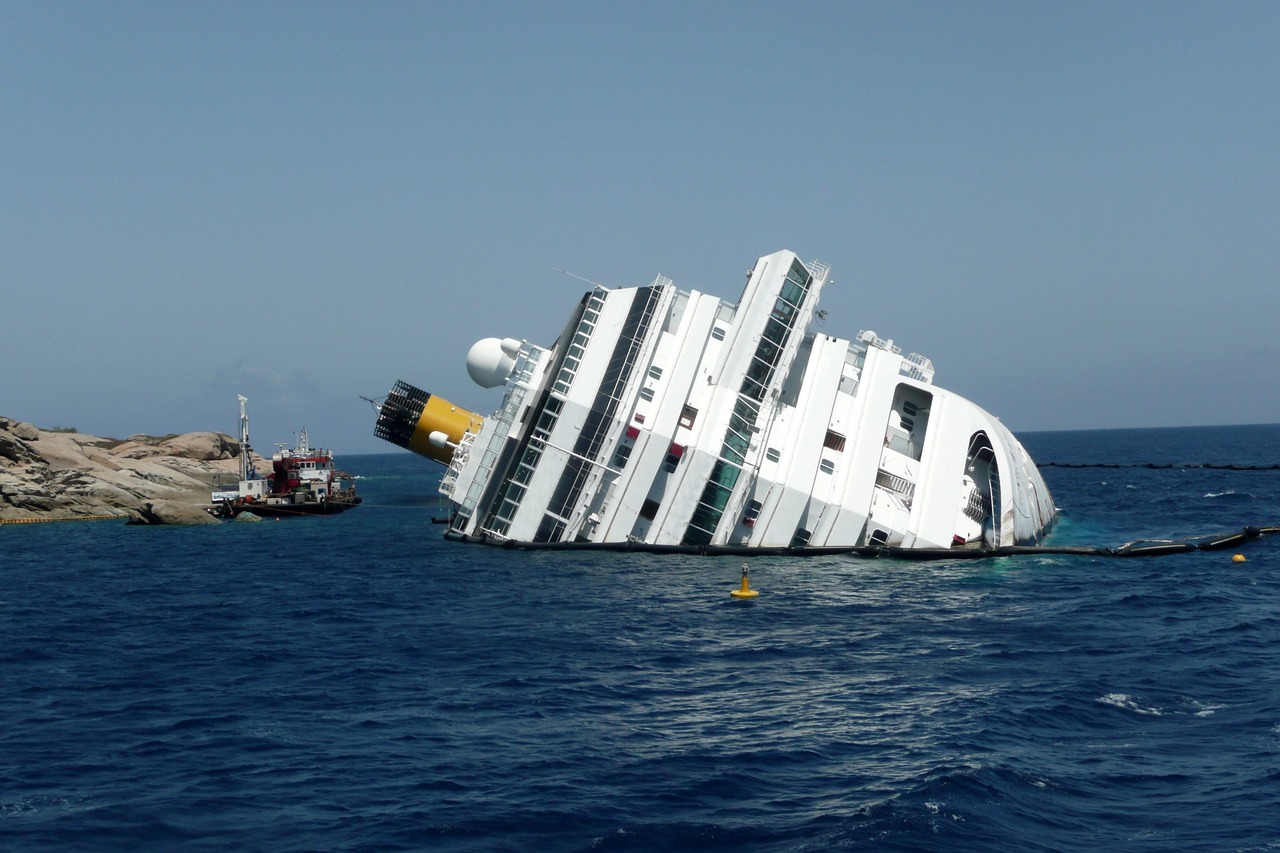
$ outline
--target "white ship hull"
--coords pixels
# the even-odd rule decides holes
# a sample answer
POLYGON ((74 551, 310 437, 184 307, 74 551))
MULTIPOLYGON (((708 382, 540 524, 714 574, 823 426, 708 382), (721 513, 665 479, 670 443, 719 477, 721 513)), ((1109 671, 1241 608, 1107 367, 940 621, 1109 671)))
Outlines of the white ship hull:
POLYGON ((1038 542, 1055 515, 1051 496, 1029 455, 998 419, 956 394, 932 385, 932 363, 866 331, 851 341, 808 330, 829 270, 784 251, 759 259, 736 306, 699 291, 682 291, 664 277, 645 288, 595 289, 583 296, 556 344, 549 348, 510 339, 481 341, 468 356, 468 369, 481 385, 506 385, 502 407, 484 419, 400 382, 382 406, 376 434, 449 465, 440 490, 454 502, 449 535, 496 543, 610 543, 671 548, 994 548, 1038 542))

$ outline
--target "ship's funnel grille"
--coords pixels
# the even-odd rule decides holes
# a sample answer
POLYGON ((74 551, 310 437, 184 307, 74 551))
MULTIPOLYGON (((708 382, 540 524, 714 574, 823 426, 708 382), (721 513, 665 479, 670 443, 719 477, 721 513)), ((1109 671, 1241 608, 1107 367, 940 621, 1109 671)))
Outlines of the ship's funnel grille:
POLYGON ((387 396, 380 409, 374 432, 375 436, 394 444, 408 449, 426 405, 431 396, 429 393, 398 380, 387 396))

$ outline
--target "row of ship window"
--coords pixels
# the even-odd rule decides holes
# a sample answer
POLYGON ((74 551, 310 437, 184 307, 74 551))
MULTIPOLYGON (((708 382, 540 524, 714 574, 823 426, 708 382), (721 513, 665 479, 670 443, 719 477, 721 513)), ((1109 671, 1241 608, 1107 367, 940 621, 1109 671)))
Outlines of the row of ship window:
POLYGON ((796 260, 790 269, 777 298, 770 319, 766 322, 751 363, 743 379, 718 459, 706 484, 682 541, 689 545, 704 545, 710 543, 741 472, 749 442, 749 435, 758 418, 760 404, 764 399, 789 338, 800 307, 808 291, 811 278, 807 270, 796 260))

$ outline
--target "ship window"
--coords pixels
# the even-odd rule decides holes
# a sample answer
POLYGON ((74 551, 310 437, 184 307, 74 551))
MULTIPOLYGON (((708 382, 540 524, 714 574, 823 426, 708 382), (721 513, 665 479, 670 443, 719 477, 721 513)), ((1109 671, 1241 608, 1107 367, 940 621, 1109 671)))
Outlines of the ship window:
POLYGON ((786 340, 789 327, 771 318, 766 325, 763 336, 770 341, 781 346, 786 340))
POLYGON ((641 390, 639 397, 644 400, 649 401, 654 400, 655 394, 653 389, 648 387, 646 387, 641 390))
POLYGON ((889 535, 887 531, 876 529, 871 535, 868 540, 870 544, 879 546, 886 543, 889 535))
POLYGON ((679 422, 679 426, 688 429, 692 428, 697 416, 697 409, 685 404, 682 410, 679 422))
POLYGON ((777 365, 782 350, 775 344, 765 339, 761 339, 756 352, 756 357, 771 366, 777 365))
POLYGON ((632 449, 633 445, 624 443, 618 446, 612 460, 612 467, 620 469, 625 467, 632 449))
MULTIPOLYGON (((714 533, 719 520, 724 511, 723 503, 727 501, 721 501, 721 506, 711 506, 706 503, 700 503, 694 512, 694 516, 689 521, 690 528, 697 528, 708 533, 714 533)), ((724 497, 728 498, 727 492, 724 497)))
POLYGON ((704 495, 703 502, 712 504, 721 510, 725 507, 729 492, 735 485, 741 473, 741 469, 725 463, 719 460, 713 470, 712 474, 708 481, 708 488, 704 491, 708 493, 713 489, 717 491, 717 495, 714 500, 704 495), (723 490, 723 495, 718 493, 723 490))
POLYGON ((779 299, 776 303, 771 316, 785 323, 791 323, 793 317, 796 311, 796 307, 783 299, 779 299))
POLYGON ((903 402, 903 411, 905 415, 913 417, 918 413, 918 406, 913 402, 908 400, 903 402))
POLYGON ((845 436, 830 430, 827 430, 824 442, 824 447, 839 452, 843 452, 845 447, 845 436))
POLYGON ((559 542, 566 528, 565 522, 547 513, 543 518, 535 535, 533 541, 538 543, 559 542))
POLYGON ((698 516, 695 512, 694 517, 682 540, 682 544, 698 546, 711 544, 713 533, 697 526, 698 516))
POLYGON ((662 368, 656 366, 652 366, 648 372, 649 377, 655 380, 661 379, 662 374, 662 368))
POLYGON ((660 505, 657 501, 651 500, 646 500, 642 506, 639 514, 641 517, 651 521, 655 519, 660 505))
POLYGON ((791 542, 791 547, 803 547, 808 545, 812 534, 809 530, 802 528, 798 528, 795 533, 791 542))
POLYGON ((711 332, 712 339, 719 341, 724 340, 726 335, 725 328, 718 326, 714 326, 711 332))
POLYGON ((771 365, 758 358, 753 358, 747 372, 747 376, 762 385, 767 384, 773 374, 773 369, 771 365))
POLYGON ((502 503, 497 514, 497 518, 509 522, 518 510, 518 504, 510 499, 506 499, 502 503))
POLYGON ((742 394, 756 401, 763 401, 765 394, 765 387, 758 381, 749 376, 744 378, 741 390, 742 394))
POLYGON ((725 441, 721 453, 722 457, 732 460, 738 464, 742 464, 749 449, 750 441, 747 436, 736 434, 731 431, 726 433, 725 441))
POLYGON ((743 423, 740 432, 746 432, 750 424, 754 422, 759 415, 760 408, 758 404, 752 402, 752 401, 740 398, 735 404, 731 420, 731 424, 738 422, 743 423))
POLYGON ((792 279, 787 279, 780 291, 780 299, 797 306, 802 303, 805 295, 805 289, 792 279))
POLYGON ((767 448, 765 455, 766 459, 771 462, 778 462, 780 459, 780 451, 774 448, 767 448))
POLYGON ((835 466, 833 461, 825 458, 821 460, 819 467, 823 473, 831 474, 834 473, 835 466))
POLYGON ((792 264, 788 272, 787 279, 801 287, 806 293, 811 280, 811 276, 807 268, 796 258, 792 264))

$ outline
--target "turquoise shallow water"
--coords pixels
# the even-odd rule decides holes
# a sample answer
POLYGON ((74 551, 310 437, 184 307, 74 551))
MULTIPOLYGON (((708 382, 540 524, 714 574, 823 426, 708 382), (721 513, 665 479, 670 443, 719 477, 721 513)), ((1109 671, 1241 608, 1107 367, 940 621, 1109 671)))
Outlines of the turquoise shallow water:
MULTIPOLYGON (((0 847, 24 850, 609 850, 1034 849, 1263 850, 1280 843, 1280 665, 1280 554, 1275 537, 1244 545, 1245 564, 1220 551, 1147 559, 1047 556, 919 563, 847 558, 756 558, 749 564, 757 601, 732 602, 742 559, 514 552, 443 542, 435 525, 437 466, 405 453, 345 458, 367 503, 339 517, 187 529, 135 528, 112 523, 0 526, 0 847)), ((1188 536, 1280 522, 1280 471, 1185 467, 1187 463, 1273 464, 1280 461, 1280 426, 1028 434, 1023 439, 1038 462, 1124 464, 1124 468, 1044 467, 1062 517, 1051 542, 1114 546, 1131 539, 1188 536)))

